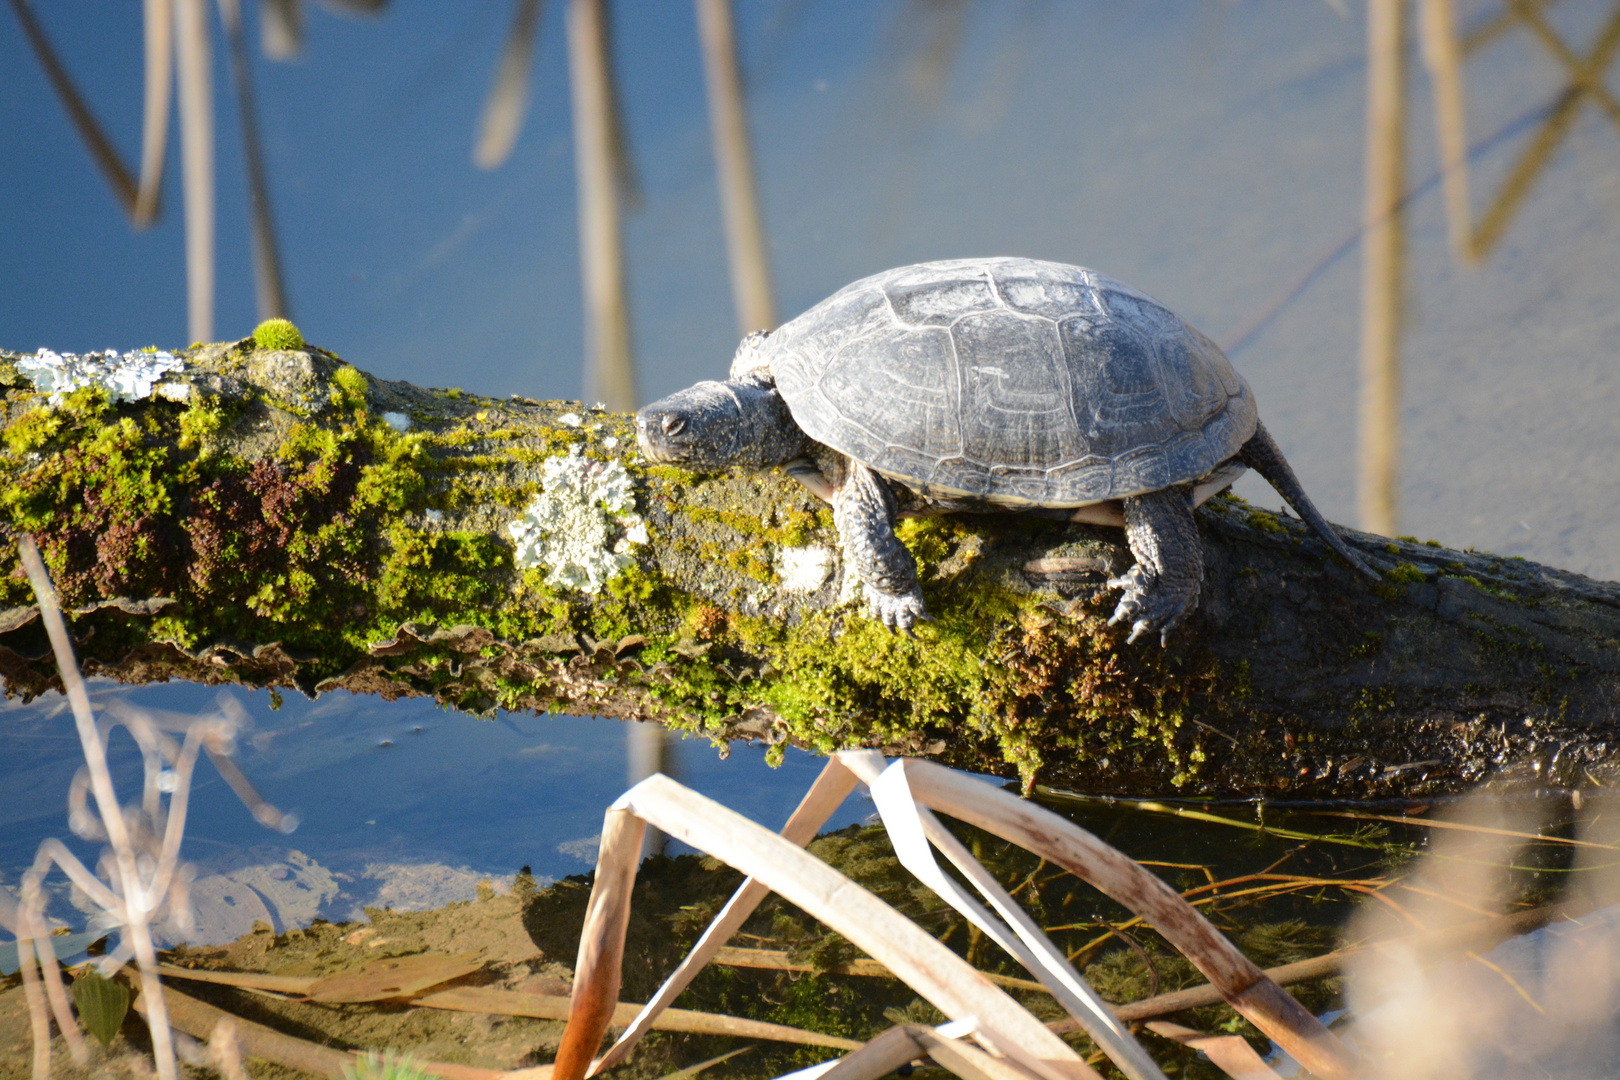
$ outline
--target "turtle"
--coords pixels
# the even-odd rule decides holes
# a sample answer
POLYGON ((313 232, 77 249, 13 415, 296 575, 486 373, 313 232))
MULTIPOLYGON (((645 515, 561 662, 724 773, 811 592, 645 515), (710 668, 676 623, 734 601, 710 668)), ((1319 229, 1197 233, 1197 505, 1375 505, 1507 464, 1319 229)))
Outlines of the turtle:
POLYGON ((862 583, 871 614, 892 630, 909 632, 928 617, 914 558, 895 533, 899 515, 1017 510, 1124 528, 1135 564, 1106 585, 1123 590, 1109 623, 1130 625, 1128 643, 1157 631, 1163 645, 1197 607, 1204 564, 1193 508, 1231 485, 1247 468, 1255 468, 1337 555, 1375 581, 1380 579, 1320 515, 1258 415, 1253 392, 1214 342, 1147 295, 1089 268, 1027 258, 996 257, 928 262, 895 268, 854 282, 778 328, 745 336, 724 381, 704 381, 640 409, 636 418, 638 445, 648 460, 702 470, 781 467, 832 506, 847 572, 862 583))

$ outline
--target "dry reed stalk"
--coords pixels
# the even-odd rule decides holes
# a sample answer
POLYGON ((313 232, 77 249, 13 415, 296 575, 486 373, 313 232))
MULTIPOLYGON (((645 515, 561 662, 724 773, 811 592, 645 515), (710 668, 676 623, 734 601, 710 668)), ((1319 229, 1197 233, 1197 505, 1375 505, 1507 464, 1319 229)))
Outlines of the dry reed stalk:
POLYGON ((303 40, 303 12, 301 0, 259 0, 261 46, 266 57, 273 60, 290 60, 301 51, 303 40))
POLYGON ((817 1080, 877 1080, 923 1056, 924 1050, 912 1033, 910 1025, 900 1025, 889 1029, 841 1059, 778 1079, 792 1080, 796 1077, 809 1080, 812 1073, 817 1080))
MULTIPOLYGON (((592 892, 581 935, 569 1018, 554 1064, 554 1075, 561 1080, 583 1080, 614 1014, 619 989, 624 942, 636 872, 641 853, 646 818, 616 804, 606 813, 592 892)), ((646 784, 665 778, 655 774, 646 784)))
POLYGON ((35 870, 23 877, 23 920, 32 947, 19 936, 19 962, 24 961, 23 952, 31 951, 34 955, 28 963, 28 971, 37 963, 50 1009, 68 1047, 70 1058, 81 1067, 89 1061, 88 1049, 79 1031, 63 985, 49 929, 43 916, 43 902, 38 892, 39 879, 43 877, 37 855, 35 870))
MULTIPOLYGON (((163 986, 162 999, 176 1029, 200 1039, 211 1039, 224 1023, 232 1026, 237 1049, 242 1055, 334 1080, 345 1080, 346 1070, 354 1067, 359 1057, 357 1053, 341 1051, 282 1033, 266 1026, 242 1019, 176 990, 171 986, 163 986)), ((416 1064, 426 1073, 447 1080, 499 1080, 512 1074, 499 1069, 419 1060, 416 1064)), ((157 998, 142 991, 136 995, 133 1007, 138 1011, 147 1011, 157 998)), ((131 974, 139 989, 141 985, 140 976, 131 974)))
POLYGON ((54 1014, 76 1064, 83 1065, 88 1061, 88 1054, 67 1006, 59 977, 52 988, 54 952, 40 941, 51 936, 42 921, 35 917, 26 903, 20 905, 5 889, 0 889, 0 926, 16 936, 19 970, 29 1011, 33 1052, 32 1071, 35 1078, 48 1077, 50 1069, 50 1017, 54 1014))
MULTIPOLYGON (((567 1020, 571 1010, 570 996, 537 994, 474 986, 454 987, 440 991, 407 989, 388 997, 321 994, 318 986, 323 980, 314 976, 291 976, 192 969, 162 963, 158 971, 168 979, 228 986, 240 989, 309 998, 323 1004, 346 1003, 375 1000, 398 1000, 419 1007, 463 1012, 557 1020, 567 1020)), ((698 1034, 723 1035, 843 1049, 859 1048, 860 1042, 788 1026, 726 1015, 681 1009, 665 1009, 651 1022, 654 1029, 698 1034)), ((612 1026, 626 1026, 640 1015, 645 1006, 620 1001, 614 1006, 612 1026)))
POLYGON ((1244 1038, 1234 1035, 1209 1035, 1181 1025, 1156 1020, 1146 1025, 1148 1029, 1159 1035, 1200 1051, 1233 1080, 1279 1080, 1278 1074, 1269 1067, 1244 1038))
MULTIPOLYGON (((711 962, 724 966, 792 972, 809 972, 824 971, 828 973, 861 977, 895 978, 893 972, 875 961, 859 958, 840 962, 827 967, 792 960, 788 952, 777 950, 726 947, 716 951, 711 962)), ((988 980, 1005 988, 1046 992, 1046 988, 1036 981, 981 971, 988 980)))
POLYGON ((475 166, 492 171, 508 159, 520 131, 527 108, 534 49, 541 10, 541 0, 517 0, 517 5, 492 85, 479 120, 473 155, 475 166))
POLYGON ((1391 536, 1396 533, 1400 390, 1399 351, 1403 265, 1403 216, 1401 210, 1404 176, 1405 100, 1404 83, 1405 0, 1370 0, 1368 23, 1367 126, 1361 330, 1361 388, 1358 489, 1361 527, 1366 531, 1391 536))
MULTIPOLYGON (((783 838, 664 776, 654 776, 637 785, 617 801, 607 823, 613 826, 613 813, 627 811, 748 874, 862 948, 954 1020, 974 1019, 976 1039, 1047 1080, 1093 1079, 1097 1074, 1022 1007, 931 936, 864 889, 783 838)), ((622 947, 622 925, 612 953, 594 943, 604 936, 605 915, 588 921, 575 983, 576 1001, 600 998, 605 986, 616 984, 616 967, 622 947)), ((581 1080, 590 1054, 607 1028, 608 1016, 585 1005, 571 1018, 558 1059, 554 1080, 581 1080)), ((612 896, 624 890, 620 867, 625 855, 610 851, 606 827, 596 889, 612 896)), ((592 912, 613 910, 608 900, 599 905, 593 892, 592 912)))
POLYGON ((240 0, 217 0, 228 46, 230 70, 237 104, 250 197, 251 239, 258 318, 263 319, 288 317, 288 307, 272 211, 252 82, 250 53, 243 30, 240 0))
MULTIPOLYGON (((183 928, 191 922, 187 894, 190 872, 178 862, 192 777, 199 754, 205 749, 217 761, 224 759, 237 723, 227 715, 188 723, 184 744, 177 744, 141 711, 114 704, 108 708, 109 717, 98 723, 94 717, 50 579, 31 537, 19 539, 20 558, 38 597, 41 617, 50 639, 86 761, 69 790, 69 824, 80 837, 107 842, 98 867, 106 882, 91 872, 60 841, 49 839, 40 844, 34 864, 24 876, 20 922, 31 946, 18 952, 35 954, 69 1046, 78 1058, 83 1046, 68 1010, 48 933, 45 928, 43 881, 53 864, 123 929, 122 940, 100 963, 104 976, 133 956, 156 988, 160 982, 150 922, 167 908, 183 928), (127 727, 139 746, 146 769, 141 804, 120 807, 106 762, 107 739, 115 726, 127 727), (86 793, 94 796, 95 812, 91 811, 86 793), (166 808, 161 797, 167 790, 171 795, 166 808)), ((167 1080, 175 1076, 174 1046, 169 1031, 164 997, 153 996, 148 1017, 159 1078, 167 1080)), ((264 804, 239 775, 240 787, 259 820, 287 823, 290 819, 264 804)), ((36 1062, 42 1052, 48 1070, 49 1039, 36 1044, 36 1062)))
MULTIPOLYGON (((665 1009, 651 1026, 659 1030, 766 1040, 793 1044, 851 1050, 861 1046, 861 1042, 789 1026, 720 1014, 681 1009, 665 1009)), ((542 1019, 565 1020, 571 1016, 571 998, 562 996, 534 994, 477 987, 456 987, 411 999, 410 1003, 422 1007, 497 1015, 522 1016, 542 1019)), ((620 1002, 615 1004, 609 1026, 628 1025, 640 1012, 643 1006, 620 1002)))
POLYGON ((1589 62, 1581 60, 1563 41, 1537 10, 1525 0, 1510 0, 1509 6, 1530 31, 1566 69, 1571 81, 1571 87, 1591 96, 1616 125, 1620 127, 1620 104, 1609 91, 1603 80, 1603 71, 1589 62))
MULTIPOLYGON (((1482 216, 1474 238, 1481 257, 1489 254, 1504 233, 1514 214, 1557 147, 1572 128, 1582 102, 1589 94, 1593 83, 1601 85, 1602 75, 1620 49, 1620 8, 1616 8, 1603 28, 1585 61, 1577 60, 1571 70, 1572 82, 1560 96, 1553 110, 1543 122, 1530 146, 1526 149, 1502 183, 1495 200, 1482 216)), ((1517 4, 1513 9, 1521 20, 1534 15, 1534 7, 1517 4)))
POLYGON ((965 1080, 1033 1080, 1031 1073, 1014 1061, 995 1057, 961 1040, 944 1036, 934 1029, 921 1026, 907 1026, 907 1032, 935 1063, 949 1070, 965 1080))
MULTIPOLYGON (((1512 4, 1505 6, 1483 21, 1475 24, 1467 33, 1460 36, 1460 48, 1465 57, 1494 43, 1518 24, 1520 16, 1512 4)), ((1538 10, 1549 6, 1557 0, 1530 0, 1530 6, 1538 10)))
POLYGON ((215 268, 214 124, 207 8, 204 0, 177 0, 174 23, 178 63, 188 308, 188 335, 193 342, 212 341, 215 268))
POLYGON ((1108 1006, 1013 899, 925 806, 921 806, 909 786, 908 773, 915 762, 900 760, 891 765, 875 750, 844 752, 837 757, 866 782, 900 861, 907 869, 1034 975, 1074 1019, 1079 1020, 1098 1047, 1132 1080, 1165 1080, 1162 1071, 1126 1028, 1115 1019, 1108 1006), (1004 922, 999 921, 938 868, 928 844, 934 844, 987 901, 1004 922))
MULTIPOLYGON (((25 535, 18 541, 21 558, 38 599, 42 619, 52 646, 86 759, 92 789, 106 837, 113 849, 120 895, 112 898, 108 889, 86 891, 117 902, 107 909, 120 917, 127 932, 126 942, 156 983, 157 959, 147 920, 161 901, 144 888, 137 868, 135 853, 107 766, 105 748, 97 732, 91 706, 78 671, 64 621, 52 585, 32 538, 25 535)), ((148 1016, 159 1080, 175 1080, 175 1059, 166 1013, 160 996, 148 1016)), ((94 878, 86 873, 74 873, 83 869, 65 848, 59 853, 53 851, 50 856, 82 887, 94 878)), ((31 874, 33 889, 38 889, 38 878, 31 874)))
POLYGON ((1455 256, 1464 266, 1478 262, 1478 253, 1475 247, 1470 212, 1466 115, 1461 51, 1458 44, 1453 0, 1420 0, 1420 32, 1423 55, 1434 90, 1437 132, 1441 150, 1443 181, 1449 236, 1455 256))
POLYGON ((602 0, 569 0, 566 19, 573 112, 582 281, 586 312, 586 400, 600 399, 613 411, 631 411, 637 406, 625 285, 618 187, 619 142, 607 48, 606 14, 602 0))
POLYGON ((1354 820, 1386 822, 1413 827, 1463 831, 1502 836, 1527 841, 1613 851, 1620 851, 1620 845, 1595 842, 1581 838, 1570 838, 1545 835, 1537 832, 1502 830, 1467 822, 1366 813, 1353 811, 1310 811, 1317 816, 1340 818, 1354 820))
POLYGON ((9 0, 35 55, 94 160, 124 211, 133 215, 136 202, 137 189, 134 179, 82 96, 52 47, 27 0, 9 0))
POLYGON ((911 760, 903 763, 910 787, 922 804, 1013 842, 1072 872, 1147 920, 1219 988, 1224 999, 1315 1074, 1327 1080, 1349 1076, 1355 1067, 1354 1055, 1315 1018, 1246 958, 1175 890, 1122 853, 1060 816, 1000 789, 929 762, 911 760))
POLYGON ((235 972, 185 968, 170 964, 160 964, 159 973, 165 977, 289 995, 304 995, 318 980, 318 976, 298 976, 276 975, 251 972, 235 972))
POLYGON ((695 0, 708 100, 713 145, 739 334, 771 329, 776 325, 769 266, 750 147, 731 0, 695 0))
MULTIPOLYGON (((605 1054, 592 1072, 600 1072, 621 1062, 641 1037, 653 1026, 658 1015, 670 1005, 746 921, 771 890, 765 885, 748 877, 717 915, 689 953, 605 1054)), ((858 783, 856 776, 835 758, 830 758, 783 828, 780 835, 789 842, 801 847, 811 839, 858 783)))
POLYGON ((155 221, 159 212, 162 177, 165 160, 170 108, 174 76, 174 17, 172 0, 145 0, 143 7, 145 64, 142 148, 139 185, 130 213, 136 229, 146 228, 155 221))
MULTIPOLYGON (((1245 821, 1149 799, 1131 799, 1109 798, 1106 803, 1111 807, 1125 807, 1153 813, 1161 813, 1287 839, 1293 839, 1378 850, 1382 845, 1350 837, 1323 835, 1279 828, 1257 822, 1245 821)), ((1056 801, 1092 805, 1095 799, 1037 784, 1035 790, 1038 796, 1056 801)), ((1143 865, 1168 865, 1188 869, 1194 868, 1175 864, 1143 863, 1143 865)))
POLYGON ((227 1080, 249 1080, 243 1062, 237 1034, 237 1021, 225 1020, 216 1025, 207 1041, 207 1052, 204 1063, 222 1075, 227 1080))

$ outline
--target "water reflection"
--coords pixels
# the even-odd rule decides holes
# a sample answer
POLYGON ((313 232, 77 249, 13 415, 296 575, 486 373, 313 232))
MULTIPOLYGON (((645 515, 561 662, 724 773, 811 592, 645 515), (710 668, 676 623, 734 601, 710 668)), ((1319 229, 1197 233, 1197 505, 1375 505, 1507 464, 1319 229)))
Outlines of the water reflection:
MULTIPOLYGON (((298 831, 285 837, 260 827, 207 762, 197 770, 182 857, 198 867, 192 895, 200 925, 190 941, 231 941, 262 919, 278 931, 308 925, 313 918, 364 920, 366 906, 412 910, 475 897, 480 881, 502 891, 525 864, 542 881, 590 870, 603 810, 624 788, 626 725, 611 720, 502 714, 487 722, 416 699, 393 702, 336 692, 313 702, 292 695, 274 710, 270 693, 227 690, 242 701, 254 723, 239 741, 238 763, 267 800, 301 817, 298 831)), ((12 701, 0 713, 0 837, 0 884, 14 890, 42 838, 65 835, 67 788, 83 759, 64 699, 52 694, 25 706, 12 701)), ((763 822, 780 824, 821 765, 818 759, 794 750, 776 771, 765 765, 763 748, 736 745, 725 761, 702 740, 682 747, 682 780, 763 822)), ((92 680, 91 699, 99 705, 114 697, 152 708, 196 712, 208 711, 221 689, 185 684, 132 689, 92 680)), ((139 789, 141 759, 131 739, 114 736, 109 763, 120 791, 139 789)), ((85 922, 58 876, 51 914, 78 929, 85 922)), ((855 800, 833 826, 857 821, 868 811, 855 800)), ((92 865, 96 848, 76 841, 69 844, 92 865)), ((169 941, 183 937, 169 926, 169 941)))

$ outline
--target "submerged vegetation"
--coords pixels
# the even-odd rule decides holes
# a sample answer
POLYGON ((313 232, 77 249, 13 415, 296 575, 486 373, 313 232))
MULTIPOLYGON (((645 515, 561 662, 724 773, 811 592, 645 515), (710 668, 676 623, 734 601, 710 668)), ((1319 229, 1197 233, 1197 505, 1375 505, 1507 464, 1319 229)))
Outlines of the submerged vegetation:
MULTIPOLYGON (((561 1036, 578 942, 593 879, 582 875, 544 886, 522 872, 507 893, 481 888, 479 899, 421 913, 370 910, 368 923, 317 924, 277 934, 265 925, 223 947, 186 946, 163 955, 165 983, 197 1005, 176 1015, 206 1037, 219 1016, 245 1019, 288 1037, 279 1052, 320 1043, 328 1051, 370 1051, 370 1063, 340 1054, 358 1076, 387 1063, 433 1073, 434 1061, 498 1069, 549 1063, 561 1036), (425 974, 377 1000, 378 966, 405 962, 425 974)), ((1353 906, 1376 894, 1378 907, 1431 919, 1421 908, 1435 884, 1414 876, 1413 854, 1428 845, 1420 819, 1392 823, 1351 811, 1344 817, 1199 811, 1192 820, 1152 808, 1069 801, 1068 814, 1148 864, 1263 968, 1288 965, 1358 943, 1343 930, 1353 906), (1248 840, 1223 844, 1222 833, 1248 840)), ((836 933, 771 895, 678 1000, 681 1009, 862 1041, 898 1023, 940 1024, 939 1011, 836 933)), ((1064 871, 989 834, 957 822, 950 830, 1015 898, 1105 999, 1122 1005, 1204 985, 1198 971, 1150 925, 1064 871)), ((1045 1021, 1063 1021, 1063 1011, 1017 964, 902 868, 882 827, 866 824, 823 834, 808 850, 919 924, 1045 1021)), ((639 868, 632 898, 620 1000, 646 1001, 741 882, 741 874, 706 856, 653 857, 639 868)), ((750 1047, 709 1072, 719 1080, 764 1080, 846 1051, 702 1031, 658 1030, 642 1040, 631 1058, 608 1074, 628 1080, 660 1077, 750 1047)), ((1488 910, 1541 910, 1570 884, 1574 848, 1566 820, 1519 852, 1472 850, 1507 871, 1506 892, 1481 900, 1458 894, 1456 910, 1469 920, 1488 910)), ((1132 1019, 1166 1017, 1203 1032, 1237 1034, 1265 1054, 1269 1042, 1227 1005, 1137 1005, 1132 1019)), ((1222 1075, 1193 1048, 1146 1031, 1145 1044, 1168 1075, 1198 1080, 1222 1075)), ((1315 1014, 1343 1006, 1337 964, 1324 964, 1289 991, 1315 1014)), ((16 978, 0 984, 0 1032, 27 1031, 16 978)), ((114 1060, 140 1047, 140 1019, 128 1014, 102 1060, 114 1060)), ((1506 932, 1486 930, 1452 947, 1485 949, 1506 932)), ((1082 1033, 1065 1035, 1083 1055, 1094 1049, 1082 1033)), ((16 1059, 26 1040, 0 1055, 0 1071, 16 1059)), ((305 1075, 268 1069, 255 1063, 252 1076, 305 1075)), ((1484 827, 1470 837, 1490 843, 1494 831, 1484 827)))

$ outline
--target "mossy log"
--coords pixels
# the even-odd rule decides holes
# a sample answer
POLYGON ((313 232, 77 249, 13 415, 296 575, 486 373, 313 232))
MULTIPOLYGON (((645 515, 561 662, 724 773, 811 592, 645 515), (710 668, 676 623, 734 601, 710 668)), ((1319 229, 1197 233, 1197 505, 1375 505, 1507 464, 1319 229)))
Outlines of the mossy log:
MULTIPOLYGON (((256 351, 251 340, 193 348, 149 400, 113 405, 99 389, 77 390, 53 407, 1 352, 6 424, 1 529, 35 534, 62 593, 86 672, 133 683, 176 680, 433 698, 465 710, 530 709, 657 721, 716 740, 750 739, 822 750, 865 744, 1093 794, 1168 793, 1314 798, 1442 794, 1503 773, 1551 787, 1606 783, 1616 776, 1615 702, 1620 699, 1620 587, 1529 562, 1345 532, 1387 578, 1375 587, 1336 561, 1300 523, 1222 496, 1198 511, 1207 569, 1199 612, 1165 650, 1105 626, 1114 599, 1102 582, 1130 563, 1120 531, 1010 513, 905 520, 900 532, 918 558, 933 621, 911 638, 889 634, 843 592, 830 512, 794 481, 778 474, 697 475, 644 462, 634 451, 632 419, 564 402, 490 398, 375 379, 321 351, 256 351), (541 491, 549 459, 623 463, 651 540, 628 548, 596 591, 567 586, 544 567, 519 569, 509 526, 541 491)), ((59 684, 28 588, 10 543, 0 555, 0 672, 9 695, 32 696, 59 684)))

